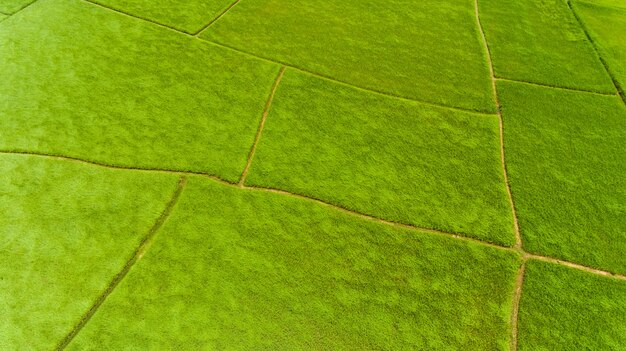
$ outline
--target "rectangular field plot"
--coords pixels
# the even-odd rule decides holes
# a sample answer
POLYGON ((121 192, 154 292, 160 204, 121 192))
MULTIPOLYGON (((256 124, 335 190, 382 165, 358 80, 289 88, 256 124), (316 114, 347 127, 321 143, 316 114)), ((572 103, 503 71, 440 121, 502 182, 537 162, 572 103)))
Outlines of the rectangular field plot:
POLYGON ((77 324, 132 255, 170 200, 178 182, 177 176, 105 169, 101 167, 82 165, 75 162, 45 159, 40 157, 21 155, 0 155, 0 260, 0 350, 53 350, 77 324))
POLYGON ((200 36, 214 41, 358 86, 399 96, 480 111, 493 112, 495 107, 486 57, 480 38, 472 0, 443 2, 435 0, 393 0, 389 1, 333 0, 321 1, 258 0, 242 1, 200 36))
POLYGON ((526 269, 519 315, 519 351, 551 350, 558 351, 583 350, 622 350, 626 344, 626 281, 595 275, 565 267, 537 261, 530 261, 526 269))
POLYGON ((189 33, 196 33, 218 16, 232 4, 233 0, 168 0, 164 1, 146 0, 92 0, 93 2, 122 11, 131 15, 150 20, 189 33))
POLYGON ((282 189, 331 202, 340 206, 385 219, 458 233, 506 245, 514 244, 512 212, 508 202, 500 159, 498 120, 497 116, 468 113, 405 101, 359 90, 288 69, 277 91, 248 176, 248 185, 282 189))
POLYGON ((81 1, 63 0, 41 0, 4 22, 0 28, 0 77, 0 150, 15 150, 72 156, 125 167, 158 168, 211 173, 230 180, 237 180, 244 168, 266 102, 279 69, 276 65, 209 44, 81 1))
POLYGON ((575 10, 580 16, 601 54, 618 83, 623 97, 626 89, 626 2, 617 0, 599 0, 591 1, 576 1, 572 3, 575 10))
POLYGON ((242 190, 192 176, 176 208, 146 253, 70 345, 70 351, 90 348, 106 350, 173 347, 178 349, 283 350, 413 350, 426 349, 493 350, 506 348, 510 334, 509 319, 516 272, 520 263, 516 254, 485 246, 393 227, 362 219, 307 200, 256 190, 242 190))
POLYGON ((626 273, 626 263, 624 256, 626 244, 626 152, 624 145, 626 138, 626 110, 618 97, 538 87, 520 83, 500 82, 498 88, 504 121, 504 135, 507 165, 525 249, 532 252, 551 256, 618 273, 626 273))
POLYGON ((500 77, 549 85, 602 92, 613 93, 614 89, 610 79, 592 46, 567 4, 565 0, 479 0, 480 15, 492 56, 496 76, 500 77))

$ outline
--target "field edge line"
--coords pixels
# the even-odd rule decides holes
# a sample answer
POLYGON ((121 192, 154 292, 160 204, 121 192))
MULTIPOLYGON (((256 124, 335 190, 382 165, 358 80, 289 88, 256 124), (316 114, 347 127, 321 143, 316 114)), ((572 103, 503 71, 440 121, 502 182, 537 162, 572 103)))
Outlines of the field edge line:
POLYGON ((500 153, 501 165, 509 203, 512 212, 513 222, 513 226, 516 243, 514 247, 519 250, 523 250, 523 245, 516 208, 512 193, 508 172, 506 165, 504 135, 504 125, 500 102, 497 91, 497 81, 493 64, 491 52, 482 24, 480 17, 478 0, 474 0, 474 4, 476 20, 482 40, 491 77, 493 93, 493 96, 495 101, 497 113, 499 120, 499 131, 500 153))
POLYGON ((526 263, 527 259, 528 258, 524 257, 521 265, 518 271, 514 290, 512 307, 510 321, 511 328, 510 351, 517 351, 518 349, 519 316, 519 312, 524 279, 525 275, 526 263))
POLYGON ((275 94, 285 72, 287 66, 282 65, 276 78, 273 84, 272 89, 266 103, 262 116, 261 120, 258 127, 254 142, 249 153, 246 165, 238 182, 238 186, 243 187, 253 159, 256 151, 256 149, 262 135, 265 123, 274 98, 275 94))
POLYGON ((141 241, 139 245, 131 257, 122 268, 114 277, 107 287, 81 319, 59 344, 55 350, 59 351, 65 349, 89 321, 108 297, 127 275, 134 265, 143 257, 159 230, 171 215, 187 183, 187 176, 181 176, 176 189, 163 211, 141 241))
POLYGON ((200 41, 206 44, 216 46, 267 62, 285 66, 298 71, 345 86, 348 86, 358 90, 399 100, 431 106, 444 109, 486 116, 496 115, 496 113, 484 110, 473 109, 454 106, 403 96, 389 92, 382 91, 357 85, 308 70, 304 68, 266 57, 215 41, 200 37, 184 31, 144 18, 121 11, 101 4, 96 2, 98 0, 78 0, 83 2, 117 14, 148 23, 162 28, 200 41))
POLYGON ((624 281, 626 281, 626 275, 621 274, 603 270, 568 261, 562 260, 557 258, 539 255, 535 254, 527 253, 526 255, 528 259, 546 262, 559 265, 597 275, 624 281))
POLYGON ((623 88, 613 73, 608 64, 602 56, 595 42, 591 36, 587 27, 574 8, 571 0, 566 1, 568 7, 575 18, 579 26, 584 33, 587 39, 597 56, 599 60, 603 66, 608 76, 611 80, 616 90, 617 96, 621 99, 623 104, 626 106, 626 99, 625 95, 623 88))
POLYGON ((65 161, 81 163, 97 167, 115 170, 121 170, 141 172, 149 172, 171 174, 177 175, 181 177, 189 177, 193 176, 206 178, 221 185, 245 190, 258 191, 263 191, 306 200, 367 220, 374 221, 388 225, 431 234, 446 236, 458 240, 475 243, 484 246, 491 247, 511 252, 515 252, 528 258, 557 264, 603 276, 610 277, 626 281, 626 275, 611 272, 556 258, 530 253, 519 248, 497 244, 461 234, 448 232, 430 228, 424 228, 383 219, 355 211, 312 197, 279 189, 257 186, 251 186, 245 185, 241 188, 238 184, 229 182, 211 174, 195 172, 158 169, 148 169, 109 165, 73 157, 33 152, 0 150, 0 155, 17 155, 27 157, 37 157, 55 159, 65 161))
POLYGON ((235 1, 222 11, 218 16, 213 19, 199 30, 194 33, 193 35, 197 37, 199 36, 216 22, 224 16, 242 0, 235 0, 235 1))

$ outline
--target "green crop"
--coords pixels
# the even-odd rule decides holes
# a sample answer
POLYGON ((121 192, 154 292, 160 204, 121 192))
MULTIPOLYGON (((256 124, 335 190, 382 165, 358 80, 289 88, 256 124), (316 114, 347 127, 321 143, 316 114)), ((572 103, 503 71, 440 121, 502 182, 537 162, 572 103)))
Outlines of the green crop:
POLYGON ((557 350, 621 350, 626 344, 626 303, 626 282, 599 276, 544 262, 530 261, 527 265, 520 309, 519 342, 519 351, 557 350))
POLYGON ((306 200, 255 190, 245 191, 193 177, 183 193, 175 211, 155 238, 147 254, 139 261, 119 287, 110 296, 70 346, 72 350, 148 348, 249 350, 253 349, 282 350, 327 349, 337 350, 504 349, 507 344, 513 286, 519 262, 516 255, 501 250, 392 227, 355 217, 306 200))
POLYGON ((475 17, 473 0, 448 1, 428 0, 415 1, 397 0, 388 1, 338 0, 312 1, 257 0, 253 1, 242 1, 201 35, 201 37, 291 65, 358 86, 395 95, 478 111, 493 112, 495 107, 489 77, 489 72, 475 17))
POLYGON ((294 71, 288 70, 278 89, 251 167, 247 185, 278 188, 328 201, 349 209, 404 223, 456 232, 494 242, 511 245, 515 242, 511 209, 508 203, 499 152, 498 120, 496 116, 467 113, 375 95, 294 71))
POLYGON ((214 174, 235 182, 243 171, 266 102, 279 69, 278 65, 256 59, 155 26, 147 26, 142 22, 80 1, 66 0, 40 0, 35 4, 2 23, 0 30, 0 45, 3 49, 0 59, 0 115, 11 117, 0 119, 0 149, 67 155, 119 166, 181 170, 214 174))
POLYGON ((81 165, 74 162, 45 159, 28 156, 13 156, 1 155, 0 161, 0 273, 0 349, 52 349, 69 333, 125 264, 165 207, 175 189, 178 177, 169 175, 104 169, 99 167, 81 165))
POLYGON ((520 83, 500 82, 498 86, 504 120, 506 159, 525 248, 530 251, 620 273, 626 273, 626 262, 623 255, 626 250, 626 189, 624 142, 626 138, 626 110, 618 97, 538 87, 520 83))
POLYGON ((609 77, 593 48, 564 0, 479 0, 481 18, 492 55, 495 73, 498 77, 538 83, 548 85, 611 93, 615 90, 609 77))

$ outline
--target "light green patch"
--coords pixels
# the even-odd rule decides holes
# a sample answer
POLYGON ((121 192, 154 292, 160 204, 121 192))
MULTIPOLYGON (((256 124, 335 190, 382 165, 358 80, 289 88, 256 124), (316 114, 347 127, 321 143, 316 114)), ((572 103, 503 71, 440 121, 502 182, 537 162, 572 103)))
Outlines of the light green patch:
POLYGON ((275 96, 246 184, 282 189, 331 202, 340 206, 389 220, 459 233, 497 243, 511 245, 515 242, 511 209, 508 202, 500 156, 498 117, 456 111, 387 97, 340 85, 288 69, 275 96))
POLYGON ((176 188, 177 177, 160 174, 110 170, 66 161, 53 160, 30 156, 15 156, 1 155, 0 161, 0 267, 0 350, 53 349, 75 326, 127 261, 166 206, 176 188))
POLYGON ((587 40, 584 32, 564 0, 479 0, 480 15, 492 56, 496 76, 506 78, 556 86, 611 93, 615 90, 592 45, 587 40))
POLYGON ((626 155, 624 148, 626 137, 626 111, 618 97, 567 91, 506 82, 499 82, 498 87, 504 121, 504 135, 507 164, 525 249, 529 251, 563 259, 615 272, 626 273, 626 262, 624 258, 626 247, 626 155))
POLYGON ((19 14, 19 19, 5 21, 0 29, 0 77, 0 149, 60 154, 126 167, 154 168, 204 172, 217 175, 229 180, 237 180, 245 166, 265 104, 278 71, 278 66, 225 49, 79 1, 61 0, 40 0, 19 14))
POLYGON ((19 11, 30 4, 34 2, 36 0, 0 0, 0 13, 8 15, 13 14, 19 11))
POLYGON ((543 262, 531 261, 527 264, 520 309, 519 332, 519 351, 622 350, 626 344, 626 282, 543 262))
POLYGON ((170 348, 174 349, 285 350, 319 349, 324 350, 506 349, 509 336, 509 318, 515 274, 519 264, 517 256, 509 252, 438 236, 400 229, 358 218, 310 201, 262 191, 242 190, 199 178, 192 178, 182 195, 176 210, 156 237, 150 249, 102 306, 70 346, 73 350, 96 349, 170 348))
POLYGON ((618 83, 623 97, 626 90, 626 1, 606 0, 596 0, 591 2, 581 1, 576 1, 573 5, 575 9, 588 29, 603 59, 605 60, 618 83))
POLYGON ((242 1, 201 35, 204 38, 288 64, 361 87, 414 99, 479 111, 493 112, 495 107, 486 57, 481 41, 475 16, 473 0, 463 0, 444 2, 436 0, 409 1, 403 0, 378 1, 346 0, 312 1, 259 0, 255 1, 242 1))
POLYGON ((233 0, 167 0, 163 1, 145 0, 93 0, 94 2, 122 11, 131 15, 146 19, 175 28, 188 33, 196 33, 218 16, 232 4, 233 0))

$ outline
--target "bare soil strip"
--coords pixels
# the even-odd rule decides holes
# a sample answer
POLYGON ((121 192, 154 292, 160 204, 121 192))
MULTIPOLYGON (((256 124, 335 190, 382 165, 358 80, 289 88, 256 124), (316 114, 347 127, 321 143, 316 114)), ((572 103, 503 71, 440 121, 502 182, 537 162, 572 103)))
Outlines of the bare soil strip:
POLYGON ((614 278, 620 280, 626 281, 626 276, 605 271, 571 262, 562 260, 556 258, 538 255, 528 253, 526 254, 529 259, 533 259, 542 261, 561 265, 580 270, 590 273, 607 277, 614 278))

